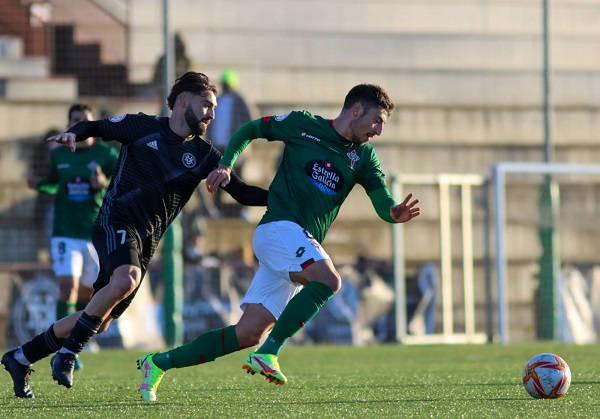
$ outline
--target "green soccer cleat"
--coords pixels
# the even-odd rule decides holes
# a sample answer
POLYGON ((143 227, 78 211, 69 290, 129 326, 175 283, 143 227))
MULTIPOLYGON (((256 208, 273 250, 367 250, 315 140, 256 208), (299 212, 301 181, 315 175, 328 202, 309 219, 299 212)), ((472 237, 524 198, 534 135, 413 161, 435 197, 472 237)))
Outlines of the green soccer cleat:
POLYGON ((277 385, 282 385, 286 383, 287 379, 280 369, 277 356, 272 354, 261 354, 256 352, 249 355, 243 365, 242 368, 251 374, 259 373, 264 376, 266 380, 277 385))
POLYGON ((137 360, 137 368, 141 370, 143 375, 143 379, 138 391, 141 393, 143 400, 150 401, 156 401, 156 391, 165 372, 154 364, 151 357, 155 354, 145 354, 137 360))

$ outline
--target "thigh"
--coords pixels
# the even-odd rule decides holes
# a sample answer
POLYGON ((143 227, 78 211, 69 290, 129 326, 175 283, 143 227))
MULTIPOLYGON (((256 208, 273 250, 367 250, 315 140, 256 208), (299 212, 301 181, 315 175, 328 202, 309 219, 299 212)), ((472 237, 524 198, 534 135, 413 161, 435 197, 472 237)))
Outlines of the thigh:
POLYGON ((290 275, 291 280, 305 286, 309 282, 314 281, 318 281, 326 284, 330 286, 337 282, 336 278, 338 278, 339 274, 335 268, 332 261, 329 259, 324 259, 306 266, 302 271, 296 272, 291 272, 290 275))
POLYGON ((245 313, 246 307, 252 304, 260 304, 276 319, 280 316, 289 301, 299 290, 300 286, 292 282, 289 278, 287 272, 280 272, 274 271, 261 263, 254 277, 246 294, 240 303, 240 307, 245 313))
POLYGON ((312 237, 310 233, 297 224, 289 221, 276 221, 258 226, 253 237, 253 247, 256 255, 260 262, 271 270, 288 276, 290 272, 300 272, 319 260, 331 259, 322 246, 312 237))
POLYGON ((142 246, 140 238, 136 233, 121 225, 98 226, 94 227, 93 236, 93 246, 96 250, 101 271, 110 276, 117 267, 124 265, 130 265, 137 266, 143 269, 142 262, 142 246))
MULTIPOLYGON (((118 225, 111 225, 107 226, 94 226, 93 243, 98 255, 100 267, 98 276, 93 285, 94 290, 94 294, 107 285, 110 281, 111 277, 116 269, 122 266, 134 266, 140 268, 141 272, 141 279, 145 275, 146 267, 142 258, 142 243, 138 235, 134 232, 129 230, 126 226, 118 225)), ((116 306, 111 312, 112 318, 118 318, 127 309, 135 295, 137 288, 116 306)))
POLYGON ((70 276, 78 278, 82 275, 83 258, 80 247, 79 240, 66 237, 52 237, 50 245, 53 264, 53 269, 56 276, 70 276))

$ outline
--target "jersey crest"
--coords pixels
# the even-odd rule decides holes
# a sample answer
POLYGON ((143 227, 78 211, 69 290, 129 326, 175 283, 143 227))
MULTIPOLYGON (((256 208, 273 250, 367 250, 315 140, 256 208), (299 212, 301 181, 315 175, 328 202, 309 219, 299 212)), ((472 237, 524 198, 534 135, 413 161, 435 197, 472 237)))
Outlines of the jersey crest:
POLYGON ((350 160, 350 168, 353 169, 354 169, 354 165, 360 158, 357 154, 355 150, 351 150, 353 151, 347 153, 347 156, 350 160))
POLYGON ((187 152, 183 154, 182 159, 182 163, 183 163, 185 167, 190 169, 196 166, 196 161, 197 163, 196 157, 191 153, 187 152))

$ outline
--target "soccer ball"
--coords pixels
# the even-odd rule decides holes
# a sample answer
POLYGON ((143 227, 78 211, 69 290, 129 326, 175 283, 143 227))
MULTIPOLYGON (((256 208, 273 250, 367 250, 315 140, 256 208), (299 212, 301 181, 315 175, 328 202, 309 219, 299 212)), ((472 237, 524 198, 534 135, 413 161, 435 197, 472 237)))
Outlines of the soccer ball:
POLYGON ((523 384, 528 393, 535 398, 561 398, 566 394, 571 382, 571 372, 569 367, 565 361, 559 356, 551 353, 543 353, 533 356, 527 363, 522 373, 523 384))

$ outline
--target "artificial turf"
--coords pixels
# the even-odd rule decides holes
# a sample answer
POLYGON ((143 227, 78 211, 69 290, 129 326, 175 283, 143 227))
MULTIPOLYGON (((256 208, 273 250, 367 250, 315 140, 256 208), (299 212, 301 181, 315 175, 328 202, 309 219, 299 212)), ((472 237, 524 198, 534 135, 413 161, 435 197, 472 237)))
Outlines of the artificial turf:
POLYGON ((291 346, 284 349, 280 358, 281 366, 290 381, 284 386, 274 386, 257 375, 248 375, 240 368, 247 351, 239 352, 205 365, 168 371, 159 387, 157 403, 142 402, 137 390, 142 375, 134 366, 140 351, 106 350, 96 354, 83 353, 84 370, 76 372, 74 388, 68 390, 55 384, 51 379, 48 361, 44 359, 33 366, 32 385, 37 398, 30 400, 14 399, 10 377, 6 372, 0 370, 0 417, 145 417, 229 417, 244 418, 294 416, 313 417, 570 417, 600 417, 600 345, 575 345, 547 343, 513 345, 410 346, 382 345, 365 347, 325 346, 291 346), (528 395, 521 384, 522 369, 529 358, 539 352, 554 352, 564 358, 572 370, 572 384, 565 398, 552 400, 535 400, 528 395))

